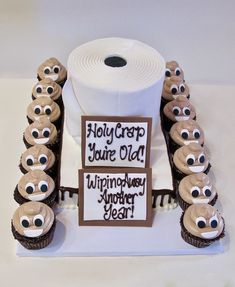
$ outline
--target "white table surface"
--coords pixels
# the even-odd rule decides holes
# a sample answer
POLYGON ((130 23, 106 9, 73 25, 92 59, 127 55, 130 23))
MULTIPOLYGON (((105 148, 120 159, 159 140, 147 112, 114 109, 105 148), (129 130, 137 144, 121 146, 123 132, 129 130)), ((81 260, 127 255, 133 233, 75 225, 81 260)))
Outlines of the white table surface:
POLYGON ((2 161, 1 170, 2 192, 0 226, 0 277, 5 286, 41 286, 42 283, 47 286, 166 286, 170 287, 177 286, 225 286, 235 286, 235 246, 234 242, 235 230, 234 211, 235 207, 234 188, 233 180, 235 168, 235 156, 233 150, 235 143, 235 134, 234 130, 235 124, 234 108, 235 104, 235 87, 221 86, 191 86, 191 93, 192 103, 196 106, 198 122, 204 130, 206 137, 206 142, 211 154, 211 162, 216 181, 216 185, 220 198, 220 209, 226 221, 226 241, 224 253, 215 255, 159 256, 111 257, 74 257, 52 258, 20 258, 16 256, 16 243, 13 238, 10 229, 10 221, 13 213, 17 206, 13 199, 13 191, 21 175, 18 166, 19 158, 24 149, 22 138, 22 133, 27 124, 25 114, 26 108, 31 100, 31 89, 36 80, 28 79, 10 80, 0 80, 0 130, 1 134, 0 141, 1 148, 0 154, 2 161))

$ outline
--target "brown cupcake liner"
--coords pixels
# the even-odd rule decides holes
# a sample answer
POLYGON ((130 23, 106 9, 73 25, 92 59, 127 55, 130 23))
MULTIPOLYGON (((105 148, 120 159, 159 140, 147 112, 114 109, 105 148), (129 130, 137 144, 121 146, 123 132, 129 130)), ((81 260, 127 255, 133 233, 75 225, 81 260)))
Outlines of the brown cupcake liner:
MULTIPOLYGON (((183 200, 181 196, 180 197, 179 193, 177 189, 177 199, 180 206, 183 211, 184 211, 191 205, 193 204, 190 204, 183 200)), ((216 193, 214 198, 208 203, 209 205, 214 206, 218 198, 218 194, 216 193)))
MULTIPOLYGON (((179 181, 181 180, 189 174, 186 174, 181 171, 175 166, 174 161, 173 164, 172 171, 174 179, 179 181)), ((206 169, 203 173, 207 174, 210 170, 211 166, 211 164, 209 163, 207 168, 206 169)))
MULTIPOLYGON (((47 205, 52 208, 53 208, 56 202, 56 198, 58 194, 58 190, 55 188, 51 194, 46 198, 43 200, 39 202, 41 202, 47 205)), ((16 185, 13 196, 14 196, 14 200, 19 204, 22 205, 22 204, 30 201, 30 200, 23 197, 20 193, 18 189, 18 185, 16 185)))
POLYGON ((224 225, 224 227, 222 233, 217 237, 213 239, 206 239, 208 240, 201 238, 197 237, 188 232, 186 228, 185 228, 183 224, 183 220, 184 212, 183 212, 180 219, 181 231, 181 236, 185 242, 198 248, 203 248, 208 246, 215 242, 224 237, 225 223, 223 218, 222 218, 224 225))
POLYGON ((53 224, 50 230, 45 234, 41 236, 32 238, 24 236, 23 236, 17 232, 11 221, 11 227, 12 233, 14 237, 21 245, 27 249, 34 250, 40 249, 44 248, 50 244, 53 238, 56 225, 56 220, 54 220, 53 224))

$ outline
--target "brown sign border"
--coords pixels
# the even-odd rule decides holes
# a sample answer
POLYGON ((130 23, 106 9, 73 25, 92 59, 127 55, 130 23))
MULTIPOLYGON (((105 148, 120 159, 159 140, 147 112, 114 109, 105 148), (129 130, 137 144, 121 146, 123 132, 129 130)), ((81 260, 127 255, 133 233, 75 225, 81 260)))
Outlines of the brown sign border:
MULTIPOLYGON (((146 149, 145 166, 142 168, 146 168, 150 167, 150 156, 151 138, 152 122, 152 118, 148 117, 137 117, 130 116, 132 117, 111 116, 89 116, 83 115, 85 116, 81 116, 81 147, 82 167, 85 168, 103 168, 108 167, 112 169, 113 168, 117 168, 114 166, 110 167, 107 162, 107 166, 101 166, 97 165, 95 166, 91 166, 85 165, 85 161, 86 133, 86 121, 103 122, 113 122, 128 123, 126 122, 135 123, 147 123, 147 136, 146 149)), ((121 166, 118 165, 117 167, 124 168, 139 168, 141 167, 129 166, 131 167, 121 166)))
POLYGON ((78 214, 79 220, 79 225, 82 226, 136 226, 151 227, 153 219, 152 200, 152 168, 125 168, 127 169, 119 168, 112 169, 108 168, 97 168, 95 169, 80 169, 79 172, 79 210, 78 214), (147 191, 146 202, 146 219, 144 220, 99 220, 84 220, 84 173, 103 173, 105 174, 110 173, 114 174, 119 173, 123 174, 128 173, 142 173, 146 174, 147 182, 146 186, 147 188, 146 193, 147 191))

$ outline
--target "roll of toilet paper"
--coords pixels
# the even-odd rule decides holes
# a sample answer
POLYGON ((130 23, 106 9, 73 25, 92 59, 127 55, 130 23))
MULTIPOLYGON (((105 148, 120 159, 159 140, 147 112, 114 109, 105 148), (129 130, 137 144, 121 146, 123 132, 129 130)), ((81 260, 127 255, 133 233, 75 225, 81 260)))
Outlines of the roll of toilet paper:
POLYGON ((165 71, 165 63, 163 57, 153 48, 141 42, 135 40, 119 38, 106 38, 96 40, 82 45, 72 51, 69 57, 67 66, 68 72, 68 79, 63 90, 63 97, 66 113, 67 127, 72 136, 76 137, 80 135, 80 125, 81 115, 128 116, 143 116, 152 117, 153 121, 153 128, 156 127, 158 117, 162 87, 165 71))

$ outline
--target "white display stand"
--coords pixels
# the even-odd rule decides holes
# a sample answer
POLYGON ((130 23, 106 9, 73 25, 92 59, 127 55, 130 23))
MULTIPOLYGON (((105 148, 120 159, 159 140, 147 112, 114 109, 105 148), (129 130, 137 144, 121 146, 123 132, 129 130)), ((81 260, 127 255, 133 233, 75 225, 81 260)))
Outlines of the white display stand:
POLYGON ((170 211, 160 211, 155 213, 152 227, 85 227, 78 226, 78 209, 57 209, 57 225, 52 243, 46 249, 29 251, 17 243, 17 249, 16 254, 19 256, 30 256, 34 257, 51 256, 55 257, 72 256, 135 256, 139 255, 143 256, 164 255, 191 255, 214 254, 223 252, 224 248, 223 239, 216 242, 210 246, 205 248, 197 248, 186 243, 181 237, 179 220, 182 212, 179 207, 170 211))

